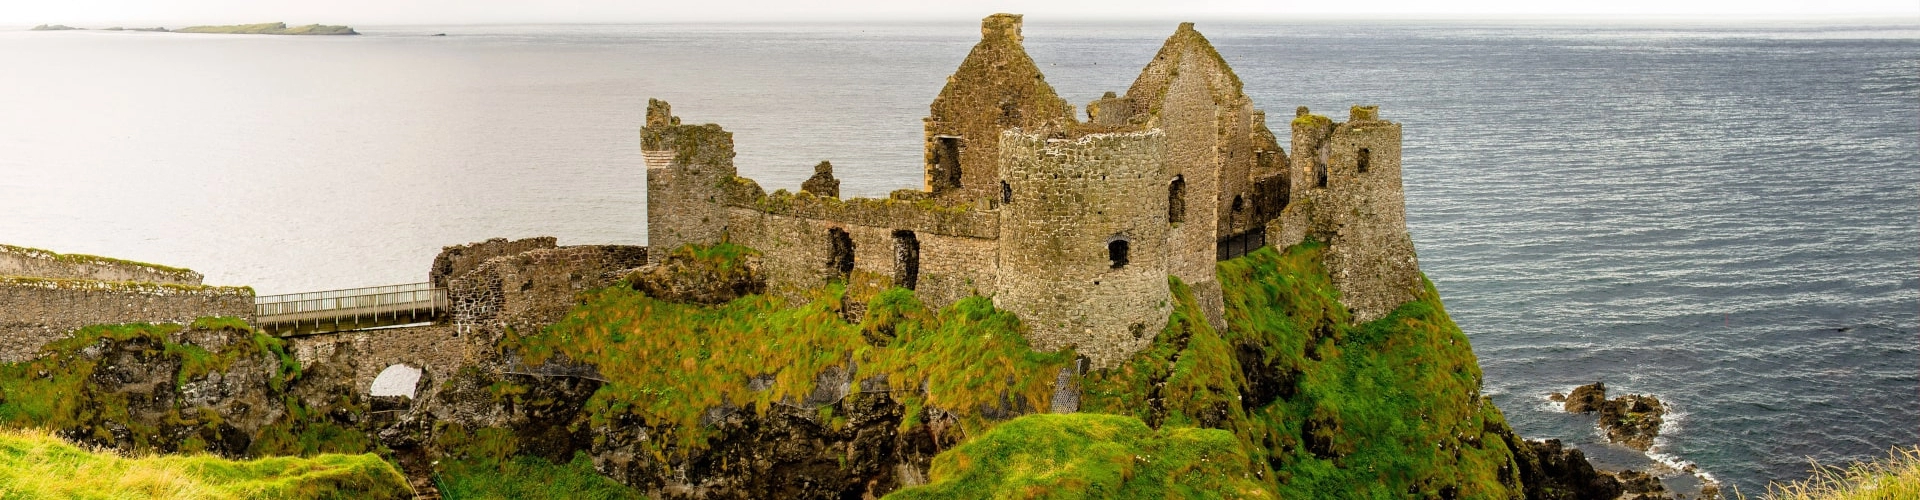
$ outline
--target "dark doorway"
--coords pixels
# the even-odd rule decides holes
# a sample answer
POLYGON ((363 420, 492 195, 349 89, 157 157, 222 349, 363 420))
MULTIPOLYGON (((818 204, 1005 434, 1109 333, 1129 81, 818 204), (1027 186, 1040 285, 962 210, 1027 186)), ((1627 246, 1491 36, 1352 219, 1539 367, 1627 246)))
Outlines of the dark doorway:
POLYGON ((897 230, 892 233, 895 244, 895 263, 894 268, 896 284, 901 287, 911 290, 916 289, 919 259, 919 244, 915 233, 907 230, 897 230))
POLYGON ((1328 167, 1326 161, 1322 159, 1316 159, 1313 165, 1314 174, 1316 177, 1316 186, 1319 188, 1326 188, 1328 185, 1328 167))
POLYGON ((1185 208, 1185 189, 1183 176, 1176 175, 1170 183, 1168 190, 1168 219, 1169 223, 1179 223, 1184 222, 1185 208))
POLYGON ((1359 173, 1365 173, 1369 170, 1370 162, 1370 150, 1367 148, 1360 148, 1357 153, 1357 169, 1359 173))
POLYGON ((1011 187, 1005 180, 1000 182, 1002 203, 1010 203, 1013 195, 1011 187))
POLYGON ((830 228, 829 233, 830 253, 827 265, 838 276, 844 278, 850 275, 854 267, 855 246, 848 232, 840 228, 830 228))
POLYGON ((934 192, 942 192, 960 187, 962 176, 960 157, 965 142, 961 137, 947 136, 937 136, 934 158, 935 171, 931 181, 934 192))
POLYGON ((1124 239, 1114 239, 1108 243, 1108 252, 1112 269, 1121 269, 1129 263, 1129 257, 1130 245, 1128 241, 1124 239))

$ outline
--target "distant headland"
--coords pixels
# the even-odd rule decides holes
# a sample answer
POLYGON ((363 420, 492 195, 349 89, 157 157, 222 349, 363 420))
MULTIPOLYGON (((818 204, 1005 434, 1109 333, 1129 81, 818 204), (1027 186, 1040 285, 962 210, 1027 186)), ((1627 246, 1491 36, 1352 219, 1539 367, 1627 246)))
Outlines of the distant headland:
MULTIPOLYGON (((196 26, 171 30, 162 27, 146 28, 134 28, 112 27, 103 31, 138 31, 217 34, 309 35, 359 35, 353 28, 346 26, 313 24, 291 27, 282 22, 247 24, 240 25, 196 26)), ((34 31, 82 30, 86 29, 62 25, 51 25, 41 24, 29 30, 34 31)))

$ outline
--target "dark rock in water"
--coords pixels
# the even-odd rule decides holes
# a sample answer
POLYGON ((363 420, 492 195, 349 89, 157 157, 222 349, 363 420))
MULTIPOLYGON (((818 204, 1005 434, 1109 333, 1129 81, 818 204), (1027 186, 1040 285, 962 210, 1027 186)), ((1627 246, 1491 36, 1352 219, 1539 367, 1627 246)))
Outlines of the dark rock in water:
POLYGON ((1610 440, 1641 451, 1647 451, 1657 436, 1666 410, 1663 403, 1653 396, 1631 394, 1608 400, 1602 382, 1576 388, 1568 398, 1565 407, 1567 411, 1576 413, 1599 412, 1599 425, 1607 434, 1610 440))
POLYGON ((1620 482, 1629 496, 1624 498, 1638 500, 1664 500, 1672 498, 1658 478, 1650 474, 1629 469, 1614 475, 1620 482))
POLYGON ((1566 394, 1558 392, 1554 392, 1549 395, 1548 400, 1556 402, 1565 402, 1569 399, 1566 394))
POLYGON ((445 33, 437 33, 430 36, 432 36, 439 37, 443 37, 448 35, 445 33))
POLYGON ((1515 461, 1519 468, 1520 478, 1525 487, 1526 498, 1536 500, 1611 500, 1620 496, 1626 489, 1613 477, 1594 469, 1580 450, 1566 447, 1557 439, 1541 441, 1517 441, 1509 436, 1510 444, 1516 452, 1515 461))
POLYGON ((766 279, 761 267, 761 257, 757 254, 740 255, 736 260, 703 258, 684 250, 667 256, 661 263, 639 268, 628 275, 634 289, 661 300, 703 304, 722 304, 743 296, 766 292, 766 279))
POLYGON ((1597 382, 1596 383, 1575 388, 1570 394, 1565 397, 1564 410, 1571 413, 1584 413, 1596 411, 1605 403, 1606 395, 1606 389, 1603 383, 1597 382))
POLYGON ((818 196, 838 198, 840 181, 833 176, 832 166, 830 162, 822 161, 814 167, 815 172, 813 176, 803 182, 801 190, 818 196))

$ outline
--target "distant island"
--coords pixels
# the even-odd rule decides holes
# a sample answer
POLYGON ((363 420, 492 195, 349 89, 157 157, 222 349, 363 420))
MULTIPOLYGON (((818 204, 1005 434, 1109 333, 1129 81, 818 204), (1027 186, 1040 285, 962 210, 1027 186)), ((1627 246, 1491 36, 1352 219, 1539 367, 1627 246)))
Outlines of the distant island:
MULTIPOLYGON (((161 27, 147 28, 129 28, 115 27, 104 29, 108 31, 138 31, 219 34, 309 35, 359 35, 352 27, 345 26, 313 24, 302 26, 290 27, 282 22, 252 24, 209 26, 195 26, 173 30, 161 27)), ((50 25, 42 24, 30 29, 32 31, 45 31, 78 30, 85 29, 62 25, 50 25)))

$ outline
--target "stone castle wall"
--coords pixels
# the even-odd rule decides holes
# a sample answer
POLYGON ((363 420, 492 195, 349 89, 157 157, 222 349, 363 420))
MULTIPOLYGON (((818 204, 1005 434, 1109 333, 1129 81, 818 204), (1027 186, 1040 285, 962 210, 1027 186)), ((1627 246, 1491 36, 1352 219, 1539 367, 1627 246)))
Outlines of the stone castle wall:
POLYGON ((16 362, 32 358, 41 347, 84 326, 138 322, 167 322, 186 323, 204 316, 231 316, 252 320, 254 293, 250 288, 104 281, 0 277, 0 362, 16 362))
POLYGON ((1012 195, 1001 206, 1000 271, 994 305, 1016 313, 1029 330, 1027 336, 1035 349, 1049 351, 1071 346, 1091 360, 1094 367, 1113 367, 1150 343, 1167 322, 1172 306, 1168 282, 1169 256, 1166 185, 1168 144, 1164 133, 1157 131, 1098 134, 1067 140, 1009 131, 1001 137, 1000 173, 1012 195))
POLYGON ((513 240, 495 238, 480 242, 444 247, 441 253, 436 256, 429 273, 429 282, 436 288, 445 288, 451 278, 466 274, 492 258, 516 254, 536 249, 555 248, 557 241, 554 237, 547 236, 513 240))
POLYGON ((1015 127, 1029 130, 1060 129, 1075 122, 1071 105, 1058 96, 1022 46, 1022 17, 1014 14, 996 14, 982 20, 982 39, 974 46, 930 106, 930 114, 925 121, 926 190, 945 201, 961 203, 996 197, 997 144, 1002 130, 1015 127))
POLYGON ((142 282, 189 285, 200 285, 204 277, 199 273, 189 270, 88 255, 72 254, 61 254, 44 250, 0 244, 0 276, 34 277, 56 279, 142 282))
POLYGON ((1337 123, 1301 109, 1293 124, 1293 182, 1296 187, 1293 201, 1270 227, 1269 233, 1281 235, 1273 241, 1276 246, 1292 245, 1310 236, 1330 243, 1324 263, 1355 323, 1381 318, 1403 303, 1413 299, 1422 287, 1417 259, 1406 225, 1401 169, 1401 126, 1395 123, 1378 119, 1376 107, 1355 105, 1347 123, 1337 123))
POLYGON ((914 288, 922 301, 935 308, 943 307, 968 296, 992 294, 997 267, 995 239, 917 230, 912 223, 889 226, 867 225, 832 219, 795 216, 738 206, 730 211, 728 241, 761 250, 770 291, 794 297, 841 275, 829 266, 835 244, 831 240, 834 230, 845 231, 853 245, 854 270, 862 276, 881 279, 877 286, 903 285, 902 267, 898 261, 901 242, 900 231, 909 231, 918 248, 914 288))
POLYGON ((661 250, 653 253, 654 264, 680 246, 688 244, 712 244, 721 241, 726 229, 729 186, 737 178, 733 163, 734 153, 732 134, 715 125, 680 125, 678 117, 671 116, 669 104, 653 99, 649 105, 647 125, 642 131, 642 148, 646 161, 648 192, 647 209, 649 214, 674 214, 674 217, 648 217, 648 245, 661 250))
POLYGON ((617 280, 619 271, 645 265, 649 253, 646 247, 622 245, 593 245, 540 249, 489 259, 470 272, 450 279, 448 289, 452 322, 463 334, 478 329, 505 327, 524 332, 535 331, 560 319, 574 304, 577 293, 609 285, 617 280))
POLYGON ((471 335, 461 336, 453 325, 435 325, 313 335, 287 338, 290 352, 304 369, 323 363, 344 367, 351 372, 355 394, 367 394, 373 381, 381 371, 392 365, 404 364, 423 370, 431 386, 450 379, 460 366, 471 362, 470 354, 481 348, 481 336, 471 335))

